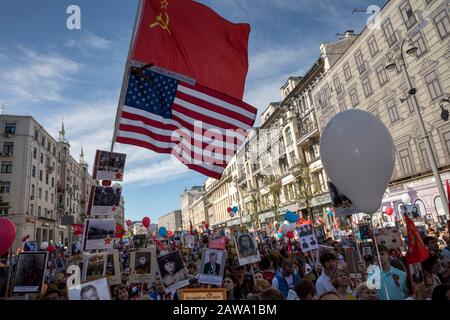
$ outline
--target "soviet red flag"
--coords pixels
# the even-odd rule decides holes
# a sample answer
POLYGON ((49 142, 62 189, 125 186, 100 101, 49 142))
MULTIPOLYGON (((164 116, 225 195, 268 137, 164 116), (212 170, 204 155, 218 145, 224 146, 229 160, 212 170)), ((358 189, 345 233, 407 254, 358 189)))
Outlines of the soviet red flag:
POLYGON ((250 29, 249 24, 235 24, 228 21, 206 6, 191 0, 144 0, 131 56, 132 60, 154 65, 193 78, 200 84, 238 99, 242 100, 246 76, 248 69, 248 40, 250 29))
POLYGON ((406 223, 408 239, 408 252, 406 256, 407 263, 410 264, 419 263, 425 260, 429 257, 429 253, 423 242, 417 229, 414 223, 406 213, 404 216, 406 223))

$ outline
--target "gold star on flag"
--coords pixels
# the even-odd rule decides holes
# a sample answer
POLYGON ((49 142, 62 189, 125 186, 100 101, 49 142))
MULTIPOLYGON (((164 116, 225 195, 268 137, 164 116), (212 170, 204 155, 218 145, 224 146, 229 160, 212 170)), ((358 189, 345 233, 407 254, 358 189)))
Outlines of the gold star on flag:
POLYGON ((105 238, 104 243, 106 246, 108 244, 109 245, 111 241, 111 239, 109 235, 105 238))

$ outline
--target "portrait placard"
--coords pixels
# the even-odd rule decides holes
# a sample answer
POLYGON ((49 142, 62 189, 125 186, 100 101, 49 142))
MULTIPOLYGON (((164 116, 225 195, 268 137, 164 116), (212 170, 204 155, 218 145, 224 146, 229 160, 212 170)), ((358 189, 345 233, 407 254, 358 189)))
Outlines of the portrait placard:
POLYGON ((310 251, 317 250, 319 247, 313 227, 311 224, 303 224, 297 228, 297 232, 299 237, 299 241, 302 252, 306 253, 310 251))
POLYGON ((9 286, 11 275, 11 266, 7 265, 0 265, 0 298, 5 298, 8 296, 9 290, 9 286))
POLYGON ((389 249, 395 249, 403 247, 403 243, 400 231, 396 228, 395 227, 393 228, 380 228, 375 230, 375 236, 378 244, 380 245, 384 245, 389 249))
POLYGON ((150 246, 150 247, 131 252, 130 258, 130 262, 131 274, 130 279, 131 283, 147 283, 155 280, 156 272, 156 246, 150 246))
POLYGON ((14 282, 12 293, 40 293, 43 285, 47 263, 48 256, 48 252, 21 252, 19 256, 14 282))
POLYGON ((180 296, 180 300, 227 300, 226 288, 203 288, 201 289, 181 289, 179 290, 180 296))
POLYGON ((235 238, 238 259, 240 266, 253 263, 261 261, 260 255, 256 241, 253 235, 249 233, 242 233, 235 238))
POLYGON ((82 245, 83 251, 95 250, 104 249, 113 249, 116 224, 114 219, 86 219, 84 227, 83 239, 83 243, 82 245))
POLYGON ((202 258, 200 265, 199 276, 199 283, 211 284, 216 285, 221 285, 225 268, 225 251, 217 249, 207 249, 203 249, 202 258))
POLYGON ((158 272, 161 278, 161 281, 167 292, 168 291, 172 291, 188 285, 189 283, 188 277, 188 273, 183 263, 181 252, 177 250, 157 257, 157 262, 158 272))
POLYGON ((126 157, 126 154, 97 150, 96 153, 93 171, 93 179, 98 180, 123 181, 123 176, 126 157))
POLYGON ((117 250, 113 250, 106 253, 105 277, 106 276, 107 277, 108 285, 116 285, 121 283, 121 271, 120 264, 119 251, 117 250))
POLYGON ((98 279, 104 277, 105 271, 106 257, 104 253, 100 253, 88 254, 88 253, 84 255, 83 269, 82 276, 82 281, 86 282, 98 279))
POLYGON ((111 297, 106 277, 104 277, 93 281, 84 283, 76 286, 68 287, 68 300, 111 300, 111 297))
POLYGON ((121 186, 92 186, 91 191, 90 197, 89 204, 90 211, 89 212, 90 216, 111 216, 118 210, 120 203, 122 189, 121 186))

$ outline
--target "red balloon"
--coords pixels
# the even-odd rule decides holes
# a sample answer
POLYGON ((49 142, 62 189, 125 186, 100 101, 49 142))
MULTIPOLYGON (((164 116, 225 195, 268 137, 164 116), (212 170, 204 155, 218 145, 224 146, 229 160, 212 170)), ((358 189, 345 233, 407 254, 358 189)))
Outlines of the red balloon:
POLYGON ((294 238, 294 232, 293 231, 289 231, 286 233, 286 237, 290 239, 294 238))
POLYGON ((149 227, 151 222, 150 218, 146 217, 144 217, 142 221, 143 226, 146 228, 148 228, 149 227))
POLYGON ((394 210, 392 209, 394 208, 388 207, 386 210, 386 214, 390 216, 392 215, 394 210))
POLYGON ((229 208, 228 206, 227 211, 229 214, 232 210, 232 208, 230 207, 229 208))
POLYGON ((132 221, 131 220, 127 220, 126 223, 127 226, 130 227, 132 223, 132 221))
POLYGON ((1 255, 7 252, 14 241, 16 236, 16 227, 14 223, 14 222, 7 218, 0 217, 0 255, 1 255))

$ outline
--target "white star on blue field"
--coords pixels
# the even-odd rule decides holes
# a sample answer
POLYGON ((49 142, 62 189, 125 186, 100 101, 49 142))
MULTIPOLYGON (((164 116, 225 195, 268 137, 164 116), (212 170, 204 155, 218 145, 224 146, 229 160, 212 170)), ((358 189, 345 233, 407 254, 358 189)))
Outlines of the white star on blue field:
MULTIPOLYGON (((66 135, 71 145, 71 154, 77 159, 82 145, 91 170, 96 149, 109 150, 111 142, 117 106, 138 0, 43 0, 37 1, 15 0, 0 0, 0 106, 6 104, 6 114, 31 115, 39 122, 57 139, 62 117, 65 123, 66 135), (67 6, 77 4, 81 10, 81 30, 67 30, 67 6)), ((249 70, 243 100, 262 111, 273 101, 281 100, 280 88, 290 76, 299 76, 309 69, 320 55, 319 44, 336 40, 336 34, 348 30, 361 31, 370 15, 365 13, 352 13, 352 9, 366 9, 370 5, 383 6, 385 0, 315 0, 200 0, 225 18, 235 23, 245 22, 251 25, 249 44, 249 70)), ((148 215, 155 223, 158 217, 180 207, 180 194, 186 188, 204 183, 206 177, 188 169, 178 162, 171 160, 169 155, 163 155, 138 147, 116 144, 116 151, 127 153, 123 193, 125 197, 126 219, 139 220, 148 215)))

